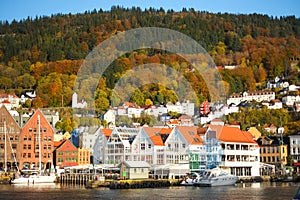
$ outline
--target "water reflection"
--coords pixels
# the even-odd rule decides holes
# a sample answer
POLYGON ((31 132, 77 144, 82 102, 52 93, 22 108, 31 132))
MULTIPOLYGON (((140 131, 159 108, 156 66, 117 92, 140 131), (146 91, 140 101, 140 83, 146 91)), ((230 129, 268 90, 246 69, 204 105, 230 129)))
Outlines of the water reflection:
POLYGON ((206 187, 195 187, 191 186, 187 187, 183 186, 178 187, 160 188, 137 189, 133 189, 111 190, 107 188, 86 189, 83 185, 54 184, 18 185, 0 185, 0 199, 12 200, 15 199, 26 199, 30 200, 41 199, 46 200, 61 199, 65 200, 90 199, 139 199, 137 200, 168 199, 192 200, 201 199, 223 199, 238 200, 243 199, 252 200, 264 199, 262 200, 271 199, 291 199, 296 193, 300 184, 298 183, 241 183, 234 186, 206 187))

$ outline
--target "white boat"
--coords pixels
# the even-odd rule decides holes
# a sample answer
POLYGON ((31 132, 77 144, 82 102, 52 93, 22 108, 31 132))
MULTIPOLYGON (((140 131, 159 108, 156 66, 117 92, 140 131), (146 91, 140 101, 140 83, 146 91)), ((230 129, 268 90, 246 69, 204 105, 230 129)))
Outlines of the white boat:
POLYGON ((40 117, 38 114, 38 132, 39 150, 39 169, 38 171, 34 170, 29 170, 23 175, 18 176, 16 177, 12 180, 11 181, 12 184, 28 184, 47 183, 54 183, 56 179, 56 177, 54 174, 48 175, 43 175, 42 172, 41 165, 42 167, 41 158, 41 145, 40 140, 41 142, 40 125, 40 117))
POLYGON ((41 175, 31 174, 33 175, 21 176, 12 180, 11 183, 14 184, 30 184, 47 183, 55 183, 56 177, 57 176, 51 175, 49 176, 45 175, 41 175))
POLYGON ((193 186, 195 182, 196 182, 201 178, 200 174, 199 174, 195 172, 194 172, 189 176, 185 177, 180 184, 180 185, 185 186, 193 186))
POLYGON ((215 168, 213 169, 204 171, 203 175, 202 176, 198 181, 194 183, 194 186, 219 186, 234 185, 238 179, 237 176, 231 175, 227 173, 219 168, 215 168))

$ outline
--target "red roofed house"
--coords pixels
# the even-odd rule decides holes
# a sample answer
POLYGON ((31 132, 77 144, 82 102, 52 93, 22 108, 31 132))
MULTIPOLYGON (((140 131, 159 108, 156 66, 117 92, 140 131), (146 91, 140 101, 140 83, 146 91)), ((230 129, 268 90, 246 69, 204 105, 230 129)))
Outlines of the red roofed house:
POLYGON ((14 94, 7 94, 3 93, 5 94, 0 94, 0 103, 3 104, 7 105, 8 102, 10 104, 10 108, 7 109, 15 108, 19 108, 20 106, 20 98, 14 94))
POLYGON ((232 174, 239 176, 259 176, 260 163, 259 156, 260 158, 259 148, 258 144, 255 142, 251 133, 243 131, 236 127, 216 125, 210 125, 207 131, 207 137, 212 137, 213 134, 219 142, 218 145, 222 147, 222 161, 220 167, 226 168, 232 174))
POLYGON ((166 164, 177 164, 186 165, 187 169, 183 169, 182 171, 184 174, 184 170, 191 171, 199 170, 201 163, 205 159, 200 155, 204 153, 204 145, 203 140, 198 133, 198 126, 177 126, 167 139, 165 143, 166 149, 166 164))
POLYGON ((76 146, 72 144, 73 143, 69 140, 64 140, 60 142, 57 142, 54 144, 58 145, 55 149, 53 153, 53 164, 57 167, 61 168, 71 166, 77 166, 78 164, 78 150, 76 146))
POLYGON ((136 137, 132 143, 132 160, 135 161, 146 161, 151 165, 162 165, 166 164, 166 158, 165 156, 166 148, 164 143, 165 141, 171 133, 173 129, 169 128, 161 128, 143 127, 136 137))

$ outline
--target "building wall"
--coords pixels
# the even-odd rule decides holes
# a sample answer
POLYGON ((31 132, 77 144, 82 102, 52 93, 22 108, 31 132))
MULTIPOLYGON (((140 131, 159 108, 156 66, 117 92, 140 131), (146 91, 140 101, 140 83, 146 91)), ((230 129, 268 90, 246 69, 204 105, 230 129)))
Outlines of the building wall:
POLYGON ((51 164, 53 160, 52 155, 54 148, 54 131, 40 110, 37 110, 27 122, 23 127, 20 140, 20 144, 22 149, 20 157, 20 169, 25 168, 24 163, 28 167, 35 166, 37 169, 39 162, 39 138, 41 145, 41 155, 42 163, 44 163, 43 168, 46 168, 46 164, 52 165, 51 164), (38 122, 40 119, 40 139, 39 136, 39 130, 38 132, 39 127, 38 122))
POLYGON ((300 135, 291 135, 289 136, 290 138, 290 154, 292 158, 295 165, 300 165, 300 135))
POLYGON ((84 148, 80 149, 78 149, 78 165, 86 165, 91 163, 90 160, 90 155, 91 155, 89 150, 84 148))
POLYGON ((282 164, 286 165, 287 163, 287 158, 288 154, 287 145, 265 145, 261 145, 260 148, 260 161, 264 163, 276 165, 279 169, 280 167, 281 162, 282 160, 282 164))
POLYGON ((126 176, 127 174, 126 178, 131 179, 145 179, 149 178, 149 169, 147 168, 126 168, 126 176))
POLYGON ((69 166, 77 166, 78 164, 78 149, 71 143, 72 142, 67 140, 59 147, 54 151, 55 157, 54 165, 61 168, 69 166))
POLYGON ((16 166, 15 162, 15 158, 18 164, 20 162, 20 158, 21 146, 19 142, 21 135, 21 129, 19 125, 18 125, 5 107, 4 106, 0 108, 0 168, 4 169, 5 167, 5 149, 6 147, 6 151, 8 166, 9 164, 8 169, 13 169, 15 165, 16 166), (5 142, 5 134, 6 136, 6 145, 5 142))
POLYGON ((231 168, 231 173, 238 176, 259 176, 260 161, 259 152, 259 148, 257 145, 249 143, 237 143, 221 142, 221 144, 223 151, 222 158, 222 162, 221 166, 226 168, 227 167, 231 168))

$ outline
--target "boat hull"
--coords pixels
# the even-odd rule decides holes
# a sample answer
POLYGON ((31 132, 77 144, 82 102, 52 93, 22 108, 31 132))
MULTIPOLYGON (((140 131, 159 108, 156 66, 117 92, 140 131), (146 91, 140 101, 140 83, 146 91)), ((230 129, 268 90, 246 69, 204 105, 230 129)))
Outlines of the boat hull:
POLYGON ((15 179, 10 182, 13 184, 30 184, 47 183, 54 183, 56 179, 56 177, 54 176, 31 176, 29 177, 22 177, 15 179))
POLYGON ((231 176, 233 177, 229 176, 231 177, 220 177, 209 179, 203 179, 196 183, 193 184, 196 186, 204 187, 221 186, 234 185, 236 183, 237 179, 237 177, 231 176))

